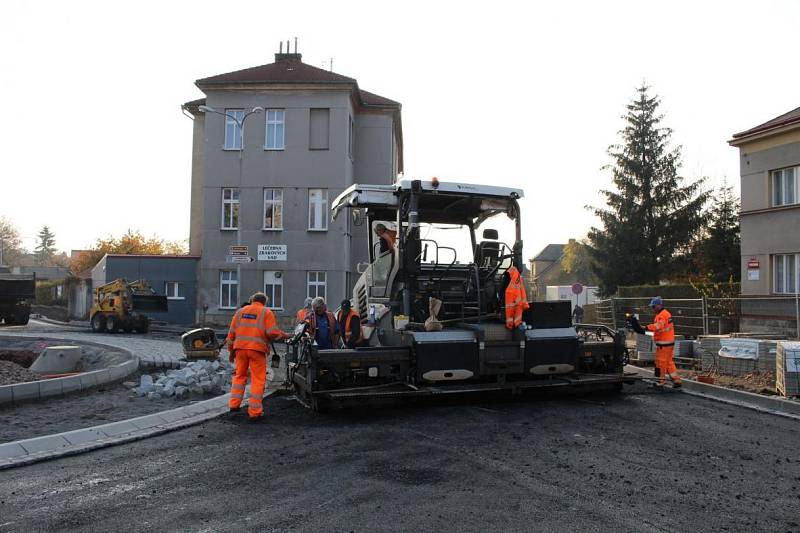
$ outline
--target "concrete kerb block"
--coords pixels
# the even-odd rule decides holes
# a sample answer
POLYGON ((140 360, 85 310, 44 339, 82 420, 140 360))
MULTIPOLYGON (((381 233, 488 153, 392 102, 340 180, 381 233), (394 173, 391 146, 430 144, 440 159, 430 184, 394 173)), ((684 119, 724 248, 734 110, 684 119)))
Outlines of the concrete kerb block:
POLYGON ((8 443, 0 444, 0 460, 9 459, 20 457, 27 455, 27 451, 17 442, 12 442, 8 443))
POLYGON ((73 445, 81 445, 98 441, 107 438, 105 434, 93 428, 86 428, 63 433, 60 435, 73 445))
POLYGON ((13 385, 5 385, 0 387, 0 404, 10 403, 13 402, 13 385))
POLYGON ((76 376, 71 376, 60 379, 62 386, 62 393, 66 394, 73 392, 80 391, 82 387, 81 382, 80 375, 74 375, 76 376))
POLYGON ((92 371, 90 372, 83 373, 78 376, 80 378, 81 390, 84 390, 93 387, 97 386, 99 383, 97 378, 100 371, 92 371))
POLYGON ((152 414, 127 420, 127 422, 134 424, 137 428, 142 429, 148 429, 164 425, 164 421, 157 412, 156 414, 152 414))
POLYGON ((62 379, 58 378, 54 379, 41 380, 39 381, 40 387, 40 397, 57 396, 63 394, 63 390, 62 379))
POLYGON ((13 401, 17 402, 36 399, 40 398, 40 381, 33 381, 35 382, 20 383, 12 385, 13 401))
POLYGON ((51 452, 69 446, 70 444, 64 437, 59 434, 52 435, 16 441, 19 444, 25 449, 28 454, 34 454, 46 452, 51 452))
POLYGON ((108 368, 96 371, 95 370, 96 376, 97 385, 102 385, 108 383, 112 381, 111 372, 108 368))
POLYGON ((110 437, 114 437, 139 431, 138 427, 129 421, 122 421, 108 424, 97 426, 93 429, 95 429, 110 437))

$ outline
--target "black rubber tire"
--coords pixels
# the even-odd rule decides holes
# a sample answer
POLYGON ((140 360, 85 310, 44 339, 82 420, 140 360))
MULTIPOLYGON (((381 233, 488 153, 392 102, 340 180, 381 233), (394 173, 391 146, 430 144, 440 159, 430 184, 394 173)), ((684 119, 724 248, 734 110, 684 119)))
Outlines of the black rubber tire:
POLYGON ((134 329, 132 324, 130 322, 126 322, 123 326, 122 328, 125 333, 131 333, 133 330, 134 329))
POLYGON ((103 314, 99 312, 92 316, 91 321, 91 328, 93 332, 98 333, 102 333, 106 331, 106 319, 103 314))
POLYGON ((137 332, 142 333, 148 333, 149 329, 149 321, 150 320, 145 317, 141 317, 137 322, 136 328, 137 332))
POLYGON ((16 323, 14 315, 6 315, 4 318, 5 325, 15 325, 16 323))
POLYGON ((115 333, 119 330, 120 326, 119 324, 119 320, 117 316, 110 313, 106 318, 106 331, 109 333, 115 333))
POLYGON ((17 315, 14 319, 14 323, 18 325, 27 325, 29 321, 29 314, 24 314, 26 315, 17 315))

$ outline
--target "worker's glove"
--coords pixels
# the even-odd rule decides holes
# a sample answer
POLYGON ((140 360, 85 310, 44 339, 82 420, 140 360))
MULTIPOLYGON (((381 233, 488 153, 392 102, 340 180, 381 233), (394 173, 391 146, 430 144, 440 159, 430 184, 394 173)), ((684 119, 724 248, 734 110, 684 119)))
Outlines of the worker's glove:
POLYGON ((235 359, 235 350, 231 349, 230 351, 229 349, 229 361, 230 363, 234 363, 235 359))
POLYGON ((646 330, 641 326, 638 320, 635 315, 631 315, 628 319, 628 323, 630 324, 632 330, 640 334, 645 334, 646 330))

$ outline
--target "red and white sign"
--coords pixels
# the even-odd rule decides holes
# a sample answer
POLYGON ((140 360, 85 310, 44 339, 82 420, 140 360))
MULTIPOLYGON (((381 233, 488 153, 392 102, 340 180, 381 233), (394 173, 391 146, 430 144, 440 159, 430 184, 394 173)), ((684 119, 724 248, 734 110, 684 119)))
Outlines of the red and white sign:
POLYGON ((580 295, 583 291, 583 285, 580 283, 574 283, 571 288, 572 292, 576 295, 580 295))
POLYGON ((758 258, 754 257, 751 257, 748 262, 747 267, 749 269, 758 269, 760 268, 760 264, 758 258))

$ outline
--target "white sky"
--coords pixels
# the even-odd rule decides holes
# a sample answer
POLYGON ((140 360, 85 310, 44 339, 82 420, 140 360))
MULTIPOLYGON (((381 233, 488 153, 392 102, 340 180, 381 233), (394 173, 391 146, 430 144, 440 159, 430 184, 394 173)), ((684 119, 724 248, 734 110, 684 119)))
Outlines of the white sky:
POLYGON ((358 79, 360 87, 402 102, 406 176, 499 184, 524 188, 523 216, 526 258, 548 244, 583 236, 595 221, 583 206, 603 202, 597 191, 610 185, 610 175, 599 168, 609 162, 605 152, 622 126, 620 115, 643 79, 662 97, 665 125, 674 128, 674 142, 684 145, 684 176, 708 175, 716 186, 726 177, 738 189, 738 151, 725 143, 734 134, 799 106, 800 1, 550 2, 244 2, 240 1, 36 2, 0 1, 0 102, 4 125, 0 132, 0 212, 18 225, 27 247, 35 247, 35 235, 44 223, 54 229, 59 249, 84 248, 100 236, 118 235, 130 228, 172 240, 188 238, 191 140, 191 121, 181 114, 179 104, 203 96, 194 85, 195 79, 271 62, 280 40, 297 38, 305 63, 326 67, 333 56, 335 71, 358 79))

